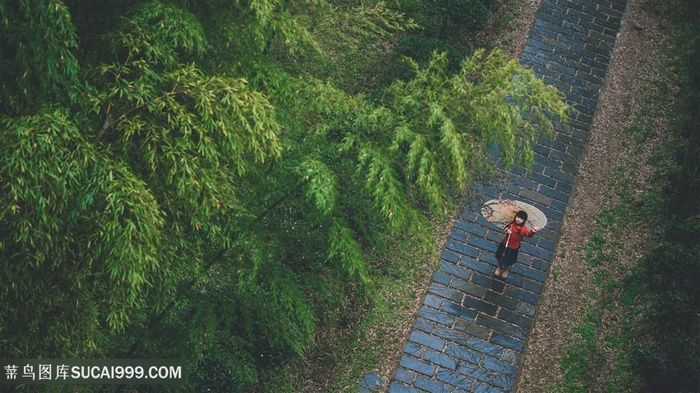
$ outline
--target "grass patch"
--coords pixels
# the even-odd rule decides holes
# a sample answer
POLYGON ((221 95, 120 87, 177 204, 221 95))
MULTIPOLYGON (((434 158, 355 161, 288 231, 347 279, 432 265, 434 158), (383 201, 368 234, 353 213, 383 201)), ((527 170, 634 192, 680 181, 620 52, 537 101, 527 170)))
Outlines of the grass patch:
POLYGON ((597 349, 596 337, 597 326, 599 319, 595 310, 590 310, 583 322, 580 323, 572 328, 572 332, 576 338, 567 348, 565 356, 561 360, 560 366, 563 372, 564 378, 561 386, 557 386, 555 391, 575 393, 583 393, 589 390, 591 380, 589 374, 592 370, 591 365, 599 362, 600 355, 597 349))

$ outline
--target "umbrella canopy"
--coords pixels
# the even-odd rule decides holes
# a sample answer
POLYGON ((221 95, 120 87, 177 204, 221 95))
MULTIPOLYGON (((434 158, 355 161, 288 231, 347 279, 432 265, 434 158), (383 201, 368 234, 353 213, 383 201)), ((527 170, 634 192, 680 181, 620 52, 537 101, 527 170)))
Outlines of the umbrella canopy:
POLYGON ((481 210, 484 217, 490 222, 502 228, 513 221, 517 212, 521 211, 525 211, 529 217, 525 225, 531 229, 535 226, 543 228, 547 225, 547 218, 544 213, 533 205, 520 201, 512 200, 494 199, 485 202, 481 210))

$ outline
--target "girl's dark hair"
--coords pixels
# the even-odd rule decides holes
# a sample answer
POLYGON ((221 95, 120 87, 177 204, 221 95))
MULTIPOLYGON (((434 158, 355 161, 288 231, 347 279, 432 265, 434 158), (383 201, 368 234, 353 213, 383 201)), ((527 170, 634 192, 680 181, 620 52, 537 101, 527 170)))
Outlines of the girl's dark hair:
POLYGON ((514 219, 519 217, 523 219, 523 225, 527 220, 528 216, 526 212, 524 211, 518 211, 514 219))

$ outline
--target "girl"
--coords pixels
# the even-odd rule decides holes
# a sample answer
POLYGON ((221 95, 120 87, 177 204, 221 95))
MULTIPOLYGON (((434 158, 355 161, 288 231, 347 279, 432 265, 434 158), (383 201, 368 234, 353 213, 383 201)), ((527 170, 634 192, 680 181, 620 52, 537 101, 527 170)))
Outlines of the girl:
POLYGON ((535 226, 530 230, 525 225, 528 217, 526 211, 518 211, 513 221, 504 228, 507 235, 500 244, 495 254, 498 264, 495 275, 503 278, 507 278, 509 269, 517 260, 518 253, 521 243, 523 237, 531 237, 542 228, 535 226))

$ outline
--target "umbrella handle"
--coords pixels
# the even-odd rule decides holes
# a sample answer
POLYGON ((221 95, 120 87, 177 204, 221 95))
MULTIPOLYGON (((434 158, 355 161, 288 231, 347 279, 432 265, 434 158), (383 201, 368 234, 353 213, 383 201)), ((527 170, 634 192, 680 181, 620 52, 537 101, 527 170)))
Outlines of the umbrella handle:
POLYGON ((511 234, 509 233, 506 241, 504 250, 502 255, 498 262, 500 268, 500 266, 502 261, 505 259, 509 242, 510 236, 511 234))

